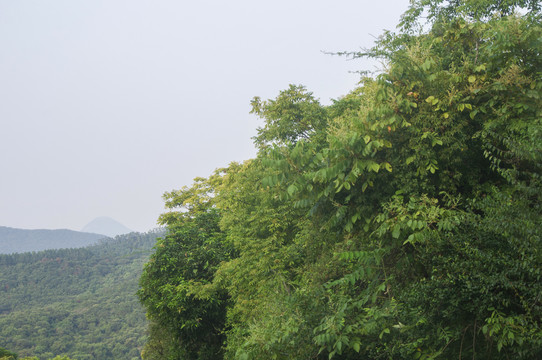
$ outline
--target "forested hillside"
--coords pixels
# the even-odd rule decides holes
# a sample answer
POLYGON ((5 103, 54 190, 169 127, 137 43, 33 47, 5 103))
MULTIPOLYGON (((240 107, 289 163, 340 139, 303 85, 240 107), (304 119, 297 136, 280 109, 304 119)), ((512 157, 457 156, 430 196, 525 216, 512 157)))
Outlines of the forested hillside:
POLYGON ((49 249, 72 248, 84 247, 96 243, 107 236, 99 234, 75 231, 64 229, 53 230, 39 229, 35 230, 19 229, 0 226, 0 254, 20 253, 25 252, 40 251, 49 249))
POLYGON ((305 87, 292 85, 272 100, 253 99, 253 113, 265 120, 255 139, 258 157, 218 170, 207 178, 197 178, 192 186, 164 194, 168 211, 159 220, 170 229, 166 237, 160 240, 141 278, 140 298, 150 319, 150 336, 144 350, 144 359, 542 359, 542 29, 540 1, 414 0, 396 33, 386 33, 366 53, 345 53, 351 57, 371 56, 384 61, 382 73, 362 79, 359 87, 325 107, 305 87))
POLYGON ((117 237, 89 247, 7 255, 0 255, 0 346, 21 356, 36 356, 42 359, 49 359, 55 356, 68 356, 74 359, 138 359, 146 337, 146 322, 144 312, 137 298, 138 281, 144 264, 148 259, 156 240, 162 234, 158 231, 144 234, 134 233, 117 237))

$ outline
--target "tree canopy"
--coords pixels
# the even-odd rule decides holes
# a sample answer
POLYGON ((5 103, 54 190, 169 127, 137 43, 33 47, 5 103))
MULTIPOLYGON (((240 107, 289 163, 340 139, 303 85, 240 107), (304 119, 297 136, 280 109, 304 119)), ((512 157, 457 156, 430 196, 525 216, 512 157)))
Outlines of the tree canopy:
POLYGON ((140 295, 154 328, 144 358, 191 359, 452 359, 538 359, 542 357, 542 214, 541 210, 542 102, 542 27, 539 1, 416 0, 404 15, 398 33, 386 32, 369 51, 346 55, 379 57, 386 64, 380 74, 362 79, 358 88, 324 107, 305 87, 292 85, 272 100, 253 99, 253 112, 265 121, 254 140, 259 155, 243 163, 234 163, 189 187, 166 194, 166 205, 172 210, 161 217, 170 231, 158 244, 141 280, 140 295))

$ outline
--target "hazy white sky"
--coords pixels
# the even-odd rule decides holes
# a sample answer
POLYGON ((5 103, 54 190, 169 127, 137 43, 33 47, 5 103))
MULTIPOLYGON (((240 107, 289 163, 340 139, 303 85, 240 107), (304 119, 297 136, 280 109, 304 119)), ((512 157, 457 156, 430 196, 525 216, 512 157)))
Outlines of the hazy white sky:
POLYGON ((355 86, 359 76, 350 72, 374 68, 374 64, 325 55, 321 51, 357 50, 370 46, 383 29, 394 30, 409 0, 326 0, 225 1, 121 0, 0 0, 0 226, 24 228, 66 228, 78 230, 97 216, 109 216, 135 230, 145 231, 155 227, 157 217, 163 210, 162 193, 189 184, 195 176, 207 176, 216 168, 253 157, 255 153, 251 138, 261 121, 249 113, 251 97, 273 98, 290 84, 303 84, 324 103, 345 94, 355 86))

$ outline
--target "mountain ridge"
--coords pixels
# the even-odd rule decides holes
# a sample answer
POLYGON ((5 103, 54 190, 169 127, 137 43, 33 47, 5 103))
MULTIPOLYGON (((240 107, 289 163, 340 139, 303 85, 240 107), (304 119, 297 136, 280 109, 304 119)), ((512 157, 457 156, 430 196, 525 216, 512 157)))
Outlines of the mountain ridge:
POLYGON ((96 243, 102 239, 107 238, 107 236, 100 234, 87 232, 83 232, 66 229, 21 229, 4 226, 0 226, 0 254, 4 254, 30 252, 40 251, 53 249, 85 247, 96 243))

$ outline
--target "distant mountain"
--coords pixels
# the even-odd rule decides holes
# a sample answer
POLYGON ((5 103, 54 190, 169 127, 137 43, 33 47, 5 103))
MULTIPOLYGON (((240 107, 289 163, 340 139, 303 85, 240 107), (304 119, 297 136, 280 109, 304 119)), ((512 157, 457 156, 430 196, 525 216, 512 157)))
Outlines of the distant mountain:
POLYGON ((115 236, 129 233, 133 232, 133 231, 112 218, 106 217, 98 217, 86 225, 82 230, 84 232, 101 234, 105 235, 109 237, 115 237, 115 236))
POLYGON ((84 247, 96 243, 105 236, 101 234, 74 231, 65 229, 53 230, 47 230, 43 229, 35 230, 19 229, 0 226, 0 253, 5 254, 38 251, 51 249, 72 248, 84 247))

